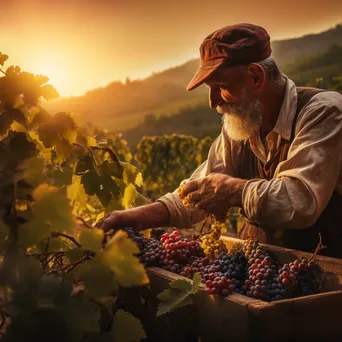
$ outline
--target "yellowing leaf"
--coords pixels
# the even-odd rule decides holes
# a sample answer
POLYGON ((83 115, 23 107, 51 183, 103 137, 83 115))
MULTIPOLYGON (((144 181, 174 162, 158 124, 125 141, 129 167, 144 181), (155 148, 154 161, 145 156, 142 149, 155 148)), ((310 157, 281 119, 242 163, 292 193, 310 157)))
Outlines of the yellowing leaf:
POLYGON ((135 180, 135 184, 139 187, 141 187, 143 184, 143 179, 142 174, 143 173, 139 172, 135 180))
POLYGON ((60 137, 57 141, 56 139, 55 145, 57 157, 57 162, 60 164, 62 164, 69 156, 72 150, 72 145, 69 141, 69 140, 63 137, 60 137))
POLYGON ((135 318, 134 316, 127 312, 121 309, 116 312, 113 323, 112 330, 114 336, 114 340, 119 342, 138 342, 146 338, 146 334, 141 323, 139 319, 135 318))
POLYGON ((97 143, 96 139, 90 136, 87 136, 87 146, 96 146, 97 144, 97 143))
POLYGON ((133 184, 129 184, 126 188, 122 199, 122 203, 125 209, 130 209, 128 208, 134 207, 135 201, 138 195, 134 185, 133 184))
POLYGON ((44 238, 49 237, 52 231, 62 232, 65 231, 69 231, 73 229, 75 225, 68 199, 58 188, 44 184, 37 187, 32 194, 36 201, 32 220, 24 224, 20 230, 19 235, 19 241, 26 246, 36 243, 44 238))
POLYGON ((84 229, 80 232, 79 237, 79 242, 82 246, 85 249, 96 253, 100 253, 102 241, 103 239, 103 230, 97 229, 94 228, 93 230, 89 229, 84 229))
POLYGON ((86 208, 86 204, 88 200, 88 198, 86 194, 83 186, 81 183, 81 177, 77 176, 74 175, 72 179, 72 184, 69 186, 67 186, 67 195, 70 200, 73 207, 75 213, 77 213, 81 211, 86 208))
POLYGON ((132 183, 132 184, 136 184, 139 186, 141 186, 142 182, 142 177, 141 173, 138 168, 137 168, 131 164, 127 163, 121 163, 124 167, 123 179, 126 185, 132 183), (137 179, 138 177, 138 181, 137 179))
POLYGON ((106 263, 114 273, 118 281, 122 286, 143 285, 149 283, 149 281, 144 266, 140 262, 138 258, 134 255, 140 252, 136 243, 129 239, 126 232, 119 230, 108 243, 102 255, 106 263))

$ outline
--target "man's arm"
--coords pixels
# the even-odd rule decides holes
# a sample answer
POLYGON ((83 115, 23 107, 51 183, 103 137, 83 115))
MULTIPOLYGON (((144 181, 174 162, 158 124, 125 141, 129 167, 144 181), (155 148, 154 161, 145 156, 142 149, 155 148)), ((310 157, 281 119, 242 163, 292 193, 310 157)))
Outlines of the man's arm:
POLYGON ((285 229, 306 228, 313 224, 322 212, 330 199, 341 175, 342 165, 342 96, 336 93, 330 93, 331 99, 330 101, 326 92, 318 95, 321 99, 309 104, 298 120, 295 138, 291 145, 287 160, 278 165, 273 179, 269 180, 252 179, 247 182, 243 192, 243 208, 247 217, 263 226, 285 229))
POLYGON ((125 227, 131 227, 137 230, 141 230, 149 228, 154 228, 162 226, 167 226, 169 222, 169 213, 165 205, 159 202, 154 203, 126 210, 118 211, 113 212, 99 224, 99 227, 106 232, 111 229, 115 229, 125 227))

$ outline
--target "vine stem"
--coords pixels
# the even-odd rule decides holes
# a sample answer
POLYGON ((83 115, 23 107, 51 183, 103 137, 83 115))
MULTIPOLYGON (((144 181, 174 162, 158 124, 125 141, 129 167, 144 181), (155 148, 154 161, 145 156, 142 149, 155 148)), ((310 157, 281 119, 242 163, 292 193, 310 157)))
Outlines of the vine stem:
POLYGON ((68 264, 56 269, 52 270, 46 273, 49 274, 60 272, 66 270, 69 272, 77 266, 85 261, 89 258, 88 256, 84 256, 83 258, 78 261, 74 263, 68 264), (68 271, 67 269, 70 267, 70 268, 68 271))
POLYGON ((59 251, 57 252, 51 252, 35 253, 27 253, 26 255, 30 257, 32 256, 33 257, 48 256, 54 254, 63 254, 67 252, 68 251, 59 251))
POLYGON ((52 237, 56 237, 60 236, 70 240, 71 241, 78 247, 81 247, 81 244, 72 236, 62 233, 56 232, 52 232, 52 237))
POLYGON ((87 228, 92 229, 94 228, 82 218, 83 217, 77 216, 77 219, 83 223, 87 228))

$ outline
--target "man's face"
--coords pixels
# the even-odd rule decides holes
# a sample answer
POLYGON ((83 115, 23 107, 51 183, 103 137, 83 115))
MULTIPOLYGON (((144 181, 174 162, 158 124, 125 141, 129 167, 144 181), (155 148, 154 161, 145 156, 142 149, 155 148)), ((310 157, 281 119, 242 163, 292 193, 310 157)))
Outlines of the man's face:
POLYGON ((245 84, 243 70, 236 68, 229 68, 215 74, 210 80, 206 82, 210 89, 210 106, 217 109, 218 112, 223 115, 224 128, 231 139, 237 141, 249 140, 260 128, 262 121, 262 106, 260 100, 250 95, 245 84))

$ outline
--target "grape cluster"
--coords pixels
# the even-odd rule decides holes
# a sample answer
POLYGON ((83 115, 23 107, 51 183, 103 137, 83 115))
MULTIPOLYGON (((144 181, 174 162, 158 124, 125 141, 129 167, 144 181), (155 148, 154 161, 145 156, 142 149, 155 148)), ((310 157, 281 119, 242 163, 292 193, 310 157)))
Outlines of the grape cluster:
POLYGON ((206 285, 208 294, 219 295, 225 297, 234 291, 251 297, 267 301, 273 301, 316 293, 321 285, 320 270, 318 264, 305 258, 295 260, 282 265, 275 261, 255 239, 246 240, 244 244, 234 248, 234 245, 229 254, 221 239, 219 240, 221 232, 219 223, 215 223, 209 233, 202 237, 201 242, 181 237, 177 230, 170 233, 165 233, 159 228, 151 230, 150 239, 131 228, 125 228, 129 237, 137 243, 141 251, 139 255, 141 262, 148 266, 158 266, 191 279, 195 273, 200 273, 202 277, 202 282, 206 285))
POLYGON ((206 292, 210 295, 214 294, 215 295, 221 295, 222 297, 226 297, 230 294, 235 291, 235 287, 233 285, 232 280, 221 274, 218 275, 214 273, 210 273, 208 278, 210 278, 205 281, 205 283, 207 287, 206 292))
POLYGON ((206 256, 210 257, 208 258, 213 258, 219 256, 222 252, 227 254, 227 250, 226 246, 222 240, 220 240, 221 233, 222 229, 222 227, 221 223, 217 222, 213 224, 212 223, 210 232, 202 237, 201 238, 201 246, 206 256))
POLYGON ((175 231, 170 234, 166 233, 162 235, 160 241, 162 244, 163 249, 162 254, 162 260, 165 266, 165 268, 177 273, 180 273, 181 269, 181 265, 186 263, 188 259, 192 256, 202 256, 203 254, 202 250, 198 242, 194 240, 190 240, 186 238, 181 237, 178 231, 175 231))

